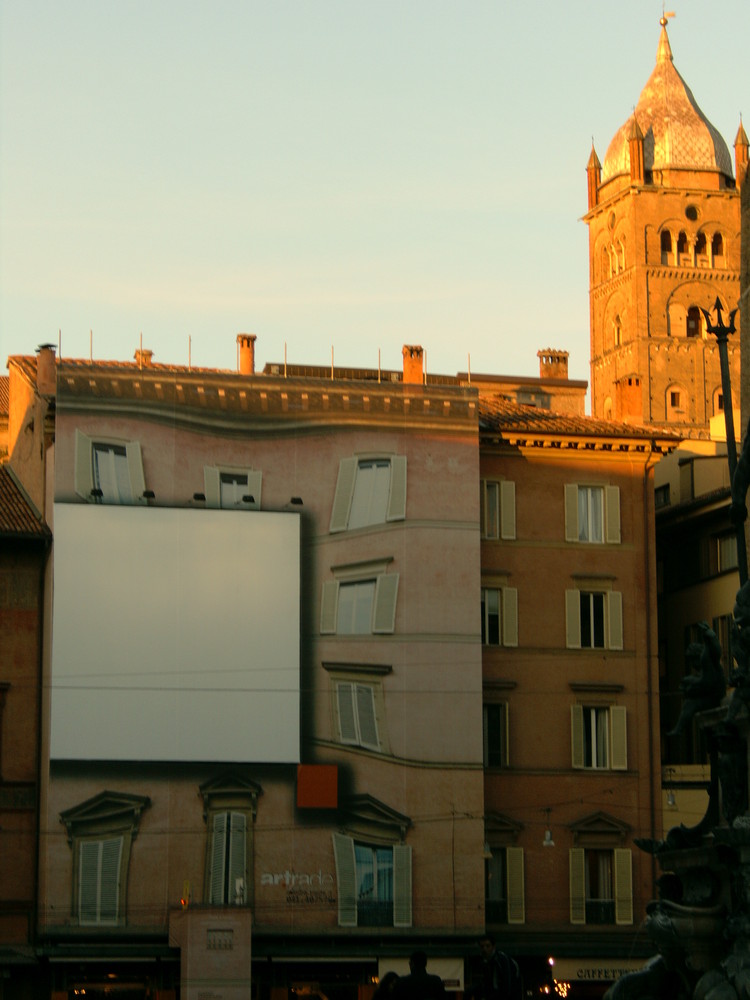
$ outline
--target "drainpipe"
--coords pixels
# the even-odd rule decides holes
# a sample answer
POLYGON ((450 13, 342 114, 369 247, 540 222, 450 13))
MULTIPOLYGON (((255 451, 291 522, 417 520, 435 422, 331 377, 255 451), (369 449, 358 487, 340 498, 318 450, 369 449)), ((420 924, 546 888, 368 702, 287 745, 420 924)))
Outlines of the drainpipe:
MULTIPOLYGON (((649 507, 653 500, 653 490, 649 488, 649 476, 658 461, 652 451, 644 466, 643 495, 644 537, 646 561, 646 614, 647 636, 647 694, 649 739, 651 744, 649 756, 649 797, 650 835, 652 840, 659 839, 655 827, 656 815, 653 755, 654 726, 652 665, 650 647, 652 632, 651 591, 652 593, 650 568, 652 555, 649 528, 649 507)), ((656 882, 657 869, 655 856, 651 854, 651 865, 652 887, 656 882)), ((657 672, 658 668, 658 625, 655 655, 657 672)), ((659 753, 659 769, 661 774, 661 760, 660 756, 661 742, 659 729, 658 749, 659 753)))

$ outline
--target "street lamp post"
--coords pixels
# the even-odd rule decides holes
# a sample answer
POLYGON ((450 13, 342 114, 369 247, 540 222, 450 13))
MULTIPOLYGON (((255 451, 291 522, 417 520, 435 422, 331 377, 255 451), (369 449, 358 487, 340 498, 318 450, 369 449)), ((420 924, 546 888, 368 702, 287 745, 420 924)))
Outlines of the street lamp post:
MULTIPOLYGON (((701 308, 706 324, 707 333, 715 335, 719 352, 723 402, 730 481, 733 482, 737 465, 737 455, 733 416, 731 382, 727 348, 728 336, 736 332, 735 322, 736 308, 730 311, 728 317, 728 325, 724 325, 722 317, 722 305, 717 295, 714 307, 717 319, 715 325, 712 321, 708 310, 701 308)), ((748 569, 744 522, 740 522, 736 526, 738 565, 740 584, 744 584, 748 578, 748 569)))

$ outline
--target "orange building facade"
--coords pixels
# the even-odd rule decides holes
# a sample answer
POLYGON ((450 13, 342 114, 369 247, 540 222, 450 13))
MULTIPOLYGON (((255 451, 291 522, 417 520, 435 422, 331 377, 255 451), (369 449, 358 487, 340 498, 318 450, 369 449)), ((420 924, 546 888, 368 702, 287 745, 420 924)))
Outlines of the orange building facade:
POLYGON ((240 335, 238 373, 157 365, 148 351, 129 363, 56 360, 52 349, 10 360, 9 463, 45 515, 55 535, 45 619, 45 688, 38 916, 35 950, 56 996, 103 995, 113 985, 132 996, 205 993, 280 999, 295 991, 367 999, 384 970, 405 970, 408 952, 422 946, 452 992, 462 992, 478 973, 476 938, 487 927, 518 960, 528 989, 551 986, 550 954, 581 996, 598 996, 612 979, 649 953, 636 931, 654 886, 650 860, 633 849, 633 839, 661 830, 657 758, 652 467, 675 440, 642 429, 554 413, 556 392, 571 401, 584 393, 541 353, 540 379, 529 390, 548 407, 518 404, 516 380, 487 376, 425 377, 420 347, 405 347, 403 371, 254 371, 254 338, 240 335))

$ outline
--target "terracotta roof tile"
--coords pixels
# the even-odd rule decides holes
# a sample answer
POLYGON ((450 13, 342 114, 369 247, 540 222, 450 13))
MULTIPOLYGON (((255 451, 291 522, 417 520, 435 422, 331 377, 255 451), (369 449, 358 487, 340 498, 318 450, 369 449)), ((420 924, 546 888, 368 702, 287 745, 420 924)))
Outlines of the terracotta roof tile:
POLYGON ((29 537, 39 539, 51 536, 49 530, 25 496, 12 474, 7 464, 0 464, 0 536, 29 537))
POLYGON ((479 421, 481 430, 504 432, 521 432, 575 436, 620 438, 673 440, 675 447, 681 439, 678 434, 658 429, 583 416, 567 415, 529 405, 516 403, 500 396, 481 396, 479 400, 479 421))

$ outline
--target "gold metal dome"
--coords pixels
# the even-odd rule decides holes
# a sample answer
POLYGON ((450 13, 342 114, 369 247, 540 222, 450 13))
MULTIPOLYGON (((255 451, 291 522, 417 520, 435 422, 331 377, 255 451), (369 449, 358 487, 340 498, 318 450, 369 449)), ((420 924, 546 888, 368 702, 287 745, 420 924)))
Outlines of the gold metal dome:
MULTIPOLYGON (((634 114, 644 138, 644 166, 646 171, 674 169, 717 171, 729 177, 733 175, 731 157, 725 141, 699 108, 691 91, 675 67, 664 19, 663 20, 655 67, 639 98, 634 114)), ((633 125, 633 115, 620 128, 609 145, 604 162, 602 179, 605 181, 617 175, 630 173, 630 165, 628 141, 633 125)))

